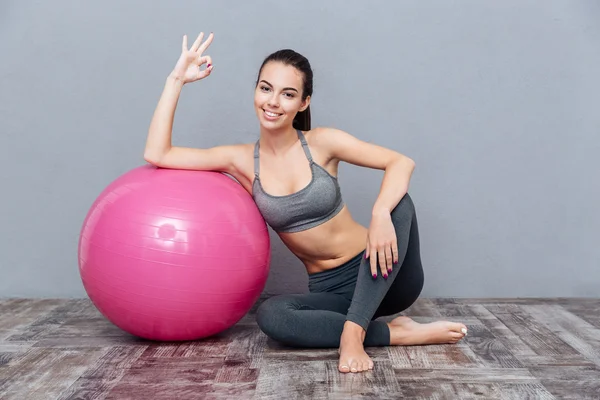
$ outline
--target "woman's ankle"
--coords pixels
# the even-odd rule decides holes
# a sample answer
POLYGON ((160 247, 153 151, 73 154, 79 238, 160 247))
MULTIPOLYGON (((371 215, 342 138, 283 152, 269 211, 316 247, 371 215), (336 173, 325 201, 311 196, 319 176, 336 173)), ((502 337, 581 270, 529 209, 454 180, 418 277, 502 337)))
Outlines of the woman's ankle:
POLYGON ((345 336, 358 339, 362 342, 365 338, 366 334, 365 330, 359 325, 354 322, 350 321, 347 320, 344 325, 342 335, 345 336))

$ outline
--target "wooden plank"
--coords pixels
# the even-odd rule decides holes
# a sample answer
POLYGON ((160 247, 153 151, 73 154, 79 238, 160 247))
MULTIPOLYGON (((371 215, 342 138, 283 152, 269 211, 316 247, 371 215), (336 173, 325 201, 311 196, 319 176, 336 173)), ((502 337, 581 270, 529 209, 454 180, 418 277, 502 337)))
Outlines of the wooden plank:
POLYGON ((600 329, 600 301, 596 302, 572 301, 574 302, 565 302, 564 304, 560 304, 564 309, 573 314, 584 320, 595 327, 600 329))
POLYGON ((506 368, 482 368, 475 367, 471 368, 443 368, 439 369, 425 368, 421 369, 417 368, 409 369, 404 369, 394 368, 398 381, 429 381, 444 382, 467 383, 514 383, 526 384, 537 383, 537 379, 530 373, 528 369, 522 368, 504 369, 506 368))
MULTIPOLYGON (((92 336, 76 337, 57 337, 45 339, 41 339, 34 343, 31 347, 63 349, 88 348, 104 348, 116 346, 140 346, 145 347, 147 346, 146 341, 127 334, 125 336, 115 337, 106 337, 100 336, 96 337, 92 336)), ((58 336, 56 333, 52 336, 58 336)))
POLYGON ((403 383, 404 394, 406 398, 415 399, 445 399, 452 400, 459 399, 463 400, 474 399, 481 399, 490 400, 494 399, 503 400, 553 400, 556 398, 550 393, 540 384, 503 384, 481 383, 455 383, 419 382, 417 383, 403 383))
POLYGON ((224 364, 222 359, 212 358, 201 360, 179 357, 139 357, 125 372, 122 377, 110 390, 105 399, 141 399, 141 394, 145 394, 145 399, 205 399, 212 390, 213 382, 219 369, 224 364))
POLYGON ((11 376, 0 388, 0 392, 2 400, 16 400, 55 399, 84 373, 87 367, 88 363, 96 361, 104 351, 98 349, 66 350, 58 351, 51 349, 32 349, 14 365, 10 368, 11 376))
POLYGON ((325 385, 327 389, 327 398, 332 399, 393 399, 404 398, 404 394, 400 386, 397 381, 391 362, 387 361, 378 361, 372 371, 357 373, 340 373, 337 368, 338 362, 326 362, 325 365, 327 379, 325 385))
POLYGON ((412 317, 414 316, 435 317, 442 317, 436 305, 432 299, 420 298, 412 305, 406 310, 400 314, 408 316, 412 317))
POLYGON ((483 305, 485 306, 489 304, 509 304, 517 306, 520 305, 535 305, 556 304, 560 304, 576 302, 600 303, 600 299, 582 298, 565 298, 555 297, 551 298, 535 297, 524 297, 518 298, 508 297, 494 298, 496 297, 482 298, 475 297, 473 298, 433 298, 432 300, 450 304, 472 304, 483 305))
POLYGON ((417 369, 422 369, 437 368, 448 369, 474 367, 478 366, 477 360, 470 357, 464 352, 462 346, 447 344, 441 345, 413 346, 405 347, 412 368, 417 369))
POLYGON ((180 358, 188 359, 195 361, 209 359, 217 359, 224 361, 227 350, 230 344, 230 338, 210 337, 195 341, 177 342, 149 342, 146 351, 142 354, 141 359, 180 358))
POLYGON ((193 360, 182 358, 155 358, 153 359, 140 357, 130 366, 115 387, 116 388, 120 385, 146 385, 162 383, 167 386, 171 385, 176 386, 186 386, 190 384, 212 382, 216 377, 218 371, 223 365, 224 361, 219 359, 193 360))
POLYGON ((389 346, 385 349, 387 349, 389 359, 393 368, 399 368, 397 369, 408 368, 412 368, 411 359, 406 346, 389 346))
POLYGON ((9 368, 9 364, 16 365, 17 361, 24 356, 34 343, 30 342, 0 342, 0 386, 2 383, 2 378, 3 376, 1 367, 5 366, 6 370, 9 368))
POLYGON ((141 384, 129 382, 131 383, 119 384, 107 393, 104 399, 107 400, 206 400, 211 399, 206 395, 212 391, 212 383, 196 383, 183 385, 179 384, 166 384, 163 382, 157 383, 141 384))
POLYGON ((523 309, 531 315, 541 324, 545 326, 566 343, 576 350, 588 360, 600 367, 600 330, 586 321, 567 311, 559 305, 537 305, 535 306, 522 306, 523 309))
MULTIPOLYGON (((295 362, 296 361, 334 361, 339 360, 339 353, 337 348, 331 348, 327 349, 317 348, 312 349, 306 348, 297 348, 285 346, 271 340, 269 340, 262 356, 264 362, 285 361, 295 362)), ((394 347, 384 346, 379 347, 366 347, 365 350, 374 362, 383 361, 389 361, 389 356, 388 349, 394 347)))
POLYGON ((520 384, 499 383, 497 386, 501 394, 501 400, 551 400, 558 399, 540 383, 520 384))
POLYGON ((595 400, 600 399, 600 370, 597 366, 589 367, 581 367, 533 367, 529 369, 539 380, 547 390, 559 399, 584 399, 595 400))
POLYGON ((471 317, 472 315, 469 303, 461 302, 456 299, 441 299, 431 299, 432 303, 434 304, 440 315, 445 319, 449 317, 471 317))
POLYGON ((268 338, 257 326, 250 326, 240 325, 234 332, 230 339, 231 342, 226 351, 226 361, 250 361, 250 368, 258 368, 261 364, 266 343, 268 338))
POLYGON ((401 386, 403 396, 398 398, 402 398, 424 400, 454 400, 458 399, 465 400, 477 399, 494 400, 504 399, 497 385, 488 383, 451 383, 445 382, 441 383, 437 382, 402 382, 401 386))
POLYGON ((138 346, 123 346, 108 349, 95 363, 88 362, 89 367, 69 388, 62 392, 60 396, 57 400, 67 400, 80 399, 99 400, 104 399, 109 392, 121 379, 127 371, 130 366, 144 353, 146 347, 138 346))
POLYGON ((468 306, 472 313, 474 315, 478 318, 482 325, 486 327, 488 331, 508 348, 511 349, 512 354, 518 358, 523 355, 528 356, 535 356, 538 354, 534 351, 516 334, 504 324, 491 312, 483 305, 476 304, 468 306))
POLYGON ((64 322, 68 320, 87 317, 91 315, 95 315, 97 311, 90 301, 86 299, 72 300, 62 303, 58 306, 52 308, 46 313, 42 314, 34 321, 29 324, 16 329, 14 334, 5 339, 7 341, 37 341, 44 338, 54 330, 58 329, 64 322))
POLYGON ((61 305, 69 304, 70 300, 62 299, 36 299, 16 298, 14 299, 6 299, 0 300, 0 315, 3 315, 2 323, 9 321, 12 316, 19 316, 21 317, 32 316, 36 318, 61 305))
POLYGON ((453 317, 443 316, 411 316, 410 318, 414 321, 423 324, 435 322, 440 321, 444 321, 457 322, 462 323, 468 327, 472 325, 481 325, 481 323, 477 317, 474 317, 472 314, 468 316, 457 316, 453 317))
POLYGON ((333 361, 339 359, 339 354, 338 349, 330 348, 332 349, 301 349, 283 346, 269 340, 269 347, 265 349, 262 359, 262 363, 281 362, 285 361, 292 362, 298 361, 302 362, 321 361, 333 361))
POLYGON ((337 372, 337 362, 331 362, 317 361, 303 362, 264 362, 260 367, 260 373, 258 377, 256 386, 255 397, 259 399, 269 400, 294 399, 302 398, 311 399, 327 399, 330 381, 339 377, 340 372, 337 372))
POLYGON ((214 381, 216 383, 252 383, 257 381, 259 370, 251 367, 251 361, 225 361, 223 365, 219 369, 216 374, 214 381))
POLYGON ((578 352, 559 338, 541 322, 536 320, 520 306, 512 306, 506 307, 499 305, 492 306, 488 305, 485 307, 492 312, 506 327, 512 331, 529 347, 538 355, 558 357, 566 356, 577 356, 578 352))
POLYGON ((95 316, 78 316, 74 318, 65 319, 60 325, 60 326, 44 335, 43 339, 60 338, 91 337, 133 337, 133 336, 117 327, 101 315, 99 314, 95 316))
POLYGON ((256 383, 242 382, 236 383, 213 383, 211 387, 211 391, 207 392, 203 399, 210 400, 254 399, 254 396, 256 387, 256 383))
POLYGON ((524 365, 513 354, 509 346, 508 347, 489 330, 482 324, 477 325, 471 324, 468 329, 468 334, 461 342, 465 343, 473 352, 484 367, 489 368, 524 368, 524 365))
POLYGON ((0 301, 0 343, 18 332, 24 331, 29 326, 37 320, 41 318, 52 310, 62 305, 67 304, 67 300, 41 300, 19 299, 6 300, 0 301))

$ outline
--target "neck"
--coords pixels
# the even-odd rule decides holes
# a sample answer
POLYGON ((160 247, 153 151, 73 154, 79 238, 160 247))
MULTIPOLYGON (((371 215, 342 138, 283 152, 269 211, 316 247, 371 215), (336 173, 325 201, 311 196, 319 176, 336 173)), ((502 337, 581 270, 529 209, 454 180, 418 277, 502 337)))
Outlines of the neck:
POLYGON ((260 145, 261 149, 277 156, 278 155, 286 153, 298 140, 298 135, 295 128, 291 126, 279 129, 272 130, 261 127, 260 140, 260 145))

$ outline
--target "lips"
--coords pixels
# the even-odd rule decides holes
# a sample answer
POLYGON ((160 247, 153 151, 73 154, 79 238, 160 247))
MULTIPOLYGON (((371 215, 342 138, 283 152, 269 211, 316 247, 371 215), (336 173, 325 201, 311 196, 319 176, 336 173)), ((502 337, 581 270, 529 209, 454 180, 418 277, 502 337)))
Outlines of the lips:
POLYGON ((282 114, 273 112, 266 110, 263 109, 264 114, 267 118, 268 119, 275 119, 279 118, 282 114))

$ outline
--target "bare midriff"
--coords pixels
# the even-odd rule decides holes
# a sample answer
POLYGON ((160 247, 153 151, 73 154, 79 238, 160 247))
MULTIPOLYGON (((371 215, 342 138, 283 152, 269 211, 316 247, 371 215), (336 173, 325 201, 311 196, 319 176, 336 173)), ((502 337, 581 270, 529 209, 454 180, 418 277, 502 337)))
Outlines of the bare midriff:
POLYGON ((291 233, 278 233, 285 245, 303 262, 309 274, 328 270, 336 267, 351 259, 366 248, 367 229, 354 220, 346 206, 334 217, 328 221, 309 230, 291 233))

